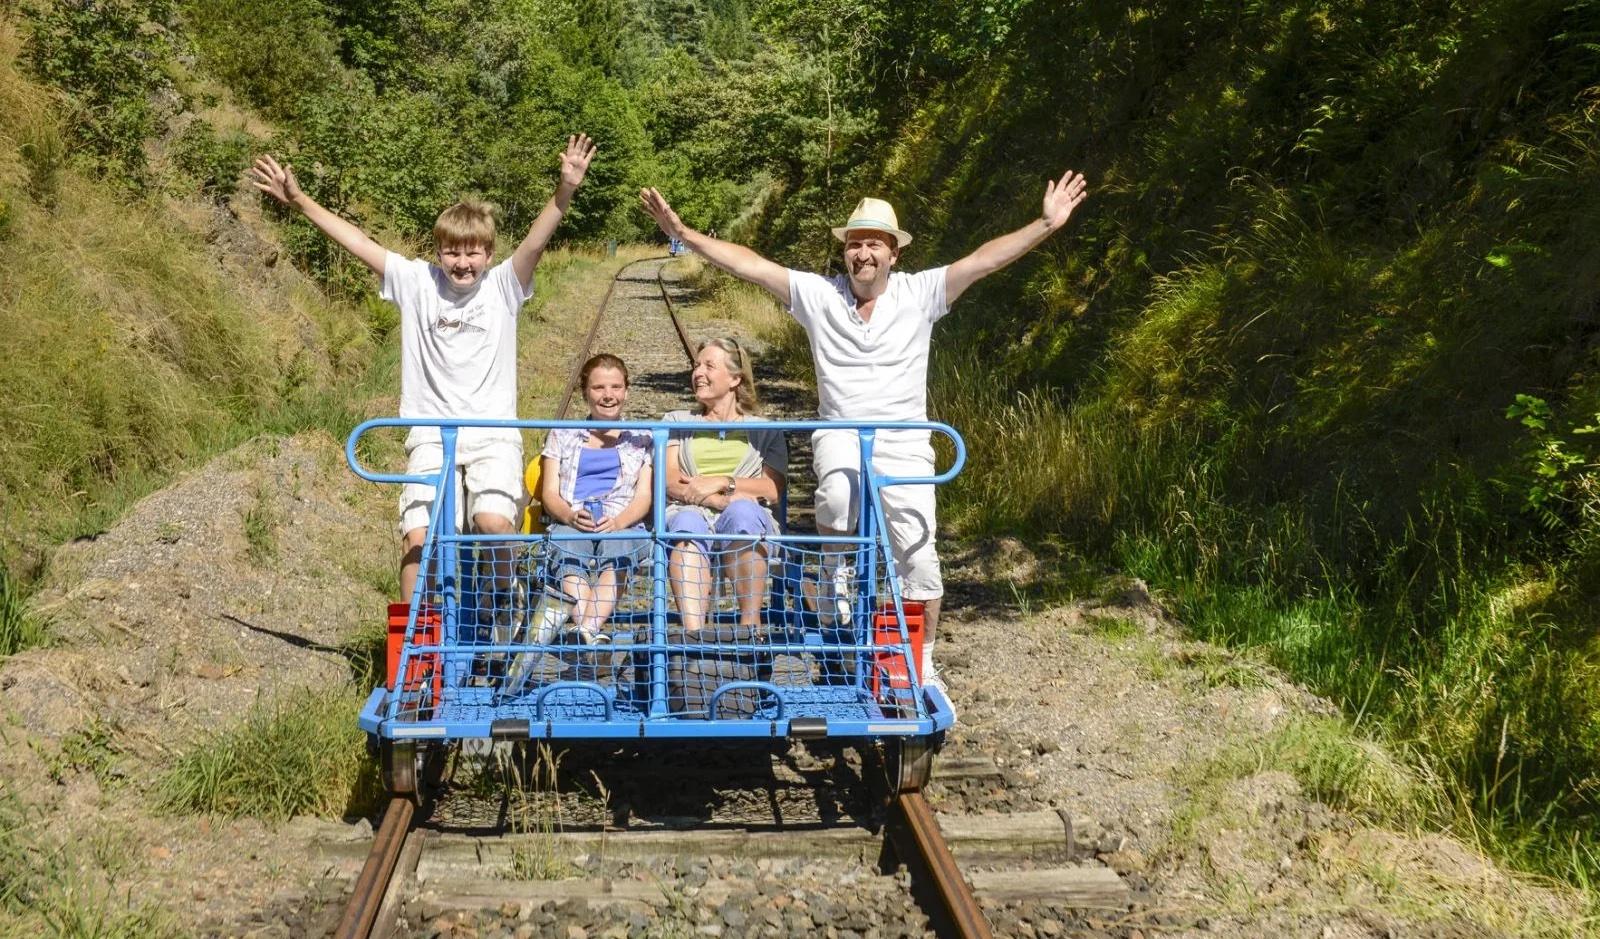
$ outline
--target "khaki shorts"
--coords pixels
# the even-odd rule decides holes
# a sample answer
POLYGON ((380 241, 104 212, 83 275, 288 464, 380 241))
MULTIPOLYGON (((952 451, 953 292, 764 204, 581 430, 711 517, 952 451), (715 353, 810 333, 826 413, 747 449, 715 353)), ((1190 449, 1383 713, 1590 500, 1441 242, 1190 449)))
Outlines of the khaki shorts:
MULTIPOLYGON (((943 596, 941 565, 936 548, 935 487, 931 485, 893 486, 882 490, 885 516, 896 565, 906 599, 929 600, 943 596)), ((815 495, 816 525, 839 531, 855 531, 860 497, 860 444, 854 430, 821 430, 813 433, 814 467, 818 483, 815 495)), ((880 432, 874 444, 873 467, 877 474, 904 477, 934 476, 934 454, 925 431, 897 437, 880 432)))
MULTIPOLYGON (((464 476, 468 518, 487 513, 503 517, 511 524, 519 517, 523 470, 521 441, 501 438, 469 439, 457 441, 456 472, 453 479, 456 531, 463 531, 462 481, 464 476)), ((401 536, 429 525, 436 487, 429 484, 407 483, 402 486, 399 503, 401 536)), ((437 475, 443 465, 443 448, 439 442, 426 442, 408 446, 406 474, 411 475, 437 475)))

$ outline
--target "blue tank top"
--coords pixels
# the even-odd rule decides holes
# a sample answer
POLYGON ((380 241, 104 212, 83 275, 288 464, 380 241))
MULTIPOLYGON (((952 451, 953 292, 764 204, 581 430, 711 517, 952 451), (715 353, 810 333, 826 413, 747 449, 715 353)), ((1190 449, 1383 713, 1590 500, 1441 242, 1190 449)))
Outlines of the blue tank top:
POLYGON ((615 448, 584 448, 579 451, 578 471, 575 485, 574 504, 588 500, 605 498, 615 488, 620 472, 620 452, 615 448))

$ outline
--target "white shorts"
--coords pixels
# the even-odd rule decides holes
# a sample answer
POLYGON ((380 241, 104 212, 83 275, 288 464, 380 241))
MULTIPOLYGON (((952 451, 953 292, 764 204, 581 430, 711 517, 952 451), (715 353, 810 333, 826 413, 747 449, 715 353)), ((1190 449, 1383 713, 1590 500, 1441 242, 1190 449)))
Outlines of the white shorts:
MULTIPOLYGON (((943 596, 941 568, 936 546, 935 486, 930 485, 892 486, 882 491, 886 520, 897 570, 907 599, 930 600, 943 596)), ((813 433, 814 467, 818 483, 815 495, 816 523, 820 527, 849 532, 856 528, 860 493, 860 446, 856 432, 848 430, 821 430, 813 433)), ((874 443, 873 468, 878 474, 905 477, 934 476, 934 454, 925 430, 895 434, 880 431, 874 443)))
MULTIPOLYGON (((456 471, 453 481, 455 504, 455 525, 458 532, 463 530, 462 480, 464 475, 469 518, 485 513, 500 516, 514 523, 519 516, 518 506, 522 498, 523 482, 522 446, 520 439, 467 437, 457 441, 456 471)), ((435 493, 434 485, 407 483, 402 486, 399 503, 401 517, 400 528, 402 536, 429 524, 435 493)), ((437 475, 443 465, 443 448, 438 441, 408 444, 406 474, 411 475, 437 475)))

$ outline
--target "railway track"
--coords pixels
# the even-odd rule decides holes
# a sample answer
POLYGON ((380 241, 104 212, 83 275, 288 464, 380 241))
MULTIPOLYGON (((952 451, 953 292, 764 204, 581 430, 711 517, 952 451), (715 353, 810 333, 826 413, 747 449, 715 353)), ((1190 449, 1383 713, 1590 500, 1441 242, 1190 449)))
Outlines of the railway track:
MULTIPOLYGON (((1105 867, 1081 866, 1073 821, 1054 811, 938 814, 924 792, 932 753, 842 749, 705 752, 663 748, 550 749, 541 745, 500 743, 469 753, 435 751, 431 762, 402 769, 428 778, 389 780, 422 795, 390 799, 334 934, 342 939, 436 933, 441 918, 500 925, 506 934, 619 937, 674 935, 992 936, 983 904, 1027 902, 1048 910, 1126 909, 1129 889, 1105 867)), ((630 413, 659 413, 684 401, 693 348, 662 272, 666 258, 648 258, 623 266, 606 292, 577 355, 555 419, 569 417, 579 366, 594 351, 617 351, 635 371, 630 413), (658 307, 663 316, 607 317, 616 302, 658 307)), ((940 785, 1003 787, 1005 773, 989 759, 956 759, 940 767, 940 785)), ((347 846, 329 846, 340 867, 355 867, 347 846)), ((1040 921, 1069 926, 1070 914, 1040 921)), ((791 459, 798 469, 809 464, 803 451, 791 459)))

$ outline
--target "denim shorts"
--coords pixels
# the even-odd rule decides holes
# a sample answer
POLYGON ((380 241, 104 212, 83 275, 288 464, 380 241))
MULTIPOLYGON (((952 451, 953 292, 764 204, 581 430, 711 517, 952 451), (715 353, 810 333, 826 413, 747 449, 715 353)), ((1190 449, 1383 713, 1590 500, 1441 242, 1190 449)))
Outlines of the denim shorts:
MULTIPOLYGON (((649 540, 643 537, 616 539, 582 538, 575 540, 550 542, 552 548, 551 567, 558 572, 574 569, 585 571, 598 571, 613 567, 626 572, 649 557, 649 540)), ((550 524, 547 535, 580 535, 587 534, 567 525, 550 524)), ((642 525, 624 531, 644 533, 642 525)))

